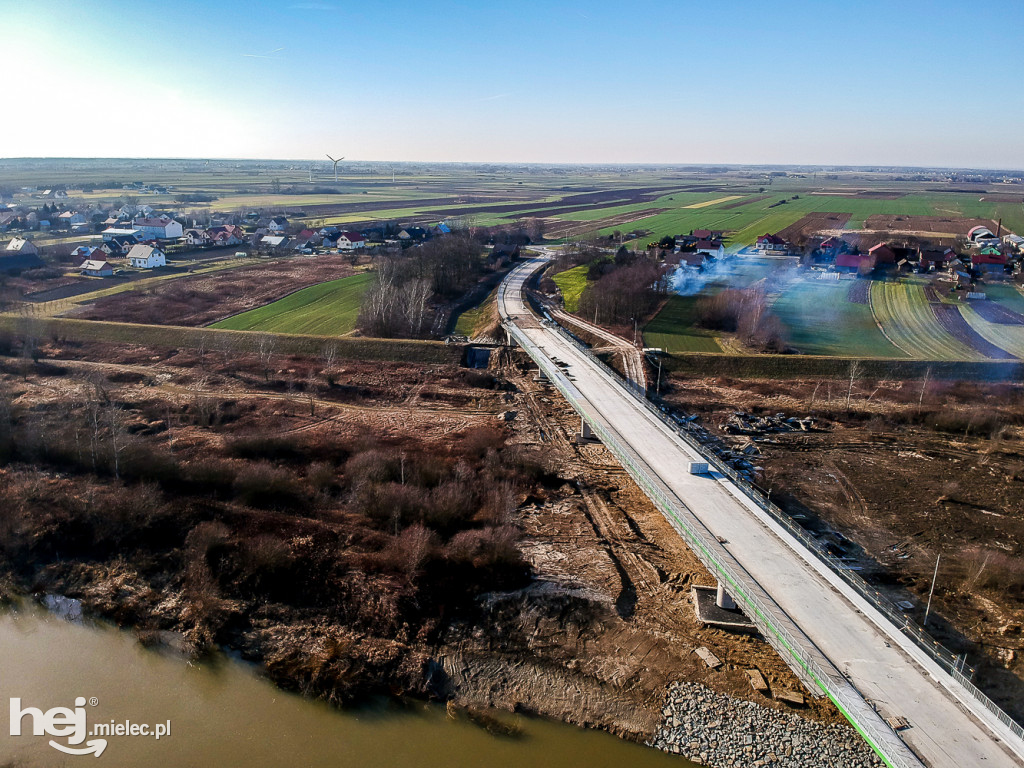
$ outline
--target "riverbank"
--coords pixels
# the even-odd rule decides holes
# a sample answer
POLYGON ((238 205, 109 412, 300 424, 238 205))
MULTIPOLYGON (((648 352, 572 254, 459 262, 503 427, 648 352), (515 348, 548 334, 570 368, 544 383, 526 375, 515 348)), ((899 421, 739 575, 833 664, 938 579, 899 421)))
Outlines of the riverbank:
MULTIPOLYGON (((196 656, 222 649, 252 662, 279 687, 336 704, 355 704, 378 695, 450 702, 456 707, 536 714, 646 743, 657 730, 669 680, 700 681, 720 693, 784 711, 788 705, 752 691, 744 671, 757 668, 773 688, 798 689, 796 678, 763 639, 710 629, 697 622, 689 601, 690 585, 714 582, 663 518, 601 445, 576 443, 579 422, 528 372, 500 354, 490 372, 413 364, 342 363, 323 357, 229 351, 156 353, 144 347, 56 342, 45 346, 47 361, 0 365, 0 492, 10 511, 0 527, 0 566, 18 594, 59 594, 81 600, 86 611, 133 629, 144 644, 170 644, 196 656), (710 670, 694 652, 708 648, 723 664, 710 670)), ((800 714, 830 724, 844 721, 828 702, 814 700, 800 714)))

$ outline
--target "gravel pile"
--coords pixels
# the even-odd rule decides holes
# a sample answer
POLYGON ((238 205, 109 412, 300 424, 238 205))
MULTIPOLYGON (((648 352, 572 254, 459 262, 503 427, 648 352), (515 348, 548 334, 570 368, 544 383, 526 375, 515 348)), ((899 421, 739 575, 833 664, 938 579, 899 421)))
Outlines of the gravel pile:
POLYGON ((648 744, 664 751, 682 755, 693 761, 715 768, 760 768, 764 766, 791 768, 865 768, 885 765, 851 728, 839 725, 826 725, 716 693, 699 684, 677 683, 669 689, 661 726, 648 744))

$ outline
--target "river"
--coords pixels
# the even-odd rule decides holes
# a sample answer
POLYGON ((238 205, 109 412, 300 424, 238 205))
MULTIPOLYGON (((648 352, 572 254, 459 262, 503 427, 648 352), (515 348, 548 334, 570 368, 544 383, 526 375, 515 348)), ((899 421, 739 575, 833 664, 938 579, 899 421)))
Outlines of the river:
MULTIPOLYGON (((488 766, 659 768, 688 768, 693 763, 601 733, 530 717, 501 714, 501 719, 521 727, 519 738, 495 736, 462 718, 451 720, 442 706, 414 703, 399 707, 391 703, 346 712, 282 691, 259 676, 250 665, 224 658, 191 664, 168 652, 144 649, 131 634, 102 624, 69 622, 32 605, 0 612, 0 745, 0 764, 12 763, 25 768, 92 764, 93 756, 69 756, 49 746, 49 737, 32 735, 33 715, 22 717, 22 735, 12 736, 9 727, 10 698, 21 698, 20 708, 75 707, 75 696, 86 700, 81 708, 90 729, 97 723, 170 724, 170 737, 111 735, 97 765, 172 768, 215 766, 219 768, 348 768, 450 768, 488 766)), ((70 747, 68 737, 53 740, 70 747)))

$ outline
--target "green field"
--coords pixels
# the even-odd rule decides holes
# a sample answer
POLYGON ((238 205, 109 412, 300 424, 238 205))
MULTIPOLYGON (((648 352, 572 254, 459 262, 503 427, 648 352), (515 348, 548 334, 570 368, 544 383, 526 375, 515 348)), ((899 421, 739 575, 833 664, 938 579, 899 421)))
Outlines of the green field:
POLYGON ((711 331, 695 327, 696 316, 694 311, 698 296, 670 296, 665 305, 643 330, 644 346, 660 348, 668 353, 705 352, 715 353, 724 351, 711 331))
POLYGON ((553 279, 561 292, 566 311, 573 312, 577 310, 579 300, 587 284, 588 265, 581 265, 554 275, 553 279))
POLYGON ((362 297, 373 279, 373 275, 367 272, 307 287, 268 305, 244 312, 211 325, 212 328, 330 336, 347 334, 354 330, 362 297))
POLYGON ((795 282, 784 290, 772 308, 785 325, 789 343, 802 354, 862 357, 904 357, 905 353, 891 343, 882 333, 876 324, 869 305, 847 301, 850 282, 818 281, 808 280, 795 282))

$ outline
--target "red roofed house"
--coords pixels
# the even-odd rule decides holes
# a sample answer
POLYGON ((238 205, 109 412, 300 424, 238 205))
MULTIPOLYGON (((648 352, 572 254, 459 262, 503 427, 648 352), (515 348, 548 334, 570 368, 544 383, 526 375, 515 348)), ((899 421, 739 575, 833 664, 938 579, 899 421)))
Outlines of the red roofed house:
POLYGON ((757 238, 755 245, 757 250, 763 254, 775 254, 788 252, 788 243, 783 239, 776 235, 767 233, 757 238))
POLYGON ((364 236, 358 232, 350 231, 344 231, 338 237, 337 244, 338 250, 352 250, 365 247, 366 243, 364 236))
POLYGON ((868 254, 874 258, 875 265, 895 264, 897 260, 895 252, 889 247, 887 243, 880 243, 868 249, 868 254))

